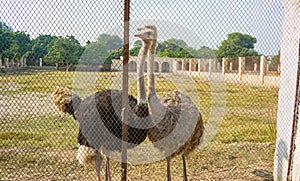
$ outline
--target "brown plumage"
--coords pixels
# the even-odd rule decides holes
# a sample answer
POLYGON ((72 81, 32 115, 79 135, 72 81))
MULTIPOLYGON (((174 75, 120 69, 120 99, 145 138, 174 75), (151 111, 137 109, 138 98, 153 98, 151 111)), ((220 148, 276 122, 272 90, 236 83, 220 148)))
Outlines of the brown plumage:
POLYGON ((145 26, 142 31, 148 31, 148 35, 152 37, 152 43, 149 48, 148 55, 148 102, 152 119, 154 126, 148 130, 148 138, 152 141, 154 146, 165 154, 167 161, 167 170, 168 180, 171 180, 170 167, 170 158, 182 154, 184 180, 187 180, 185 157, 199 146, 203 137, 204 130, 204 126, 201 114, 190 98, 186 95, 179 91, 169 92, 159 99, 156 95, 154 73, 154 63, 155 50, 157 39, 157 31, 155 26, 145 26))

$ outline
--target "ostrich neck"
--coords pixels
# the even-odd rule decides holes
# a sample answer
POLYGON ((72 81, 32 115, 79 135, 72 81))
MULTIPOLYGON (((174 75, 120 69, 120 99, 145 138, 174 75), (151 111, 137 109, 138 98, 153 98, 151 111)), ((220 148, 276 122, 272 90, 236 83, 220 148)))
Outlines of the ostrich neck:
POLYGON ((137 65, 138 65, 137 71, 138 87, 138 104, 145 103, 146 103, 146 93, 144 79, 144 66, 147 55, 148 50, 149 48, 149 44, 143 41, 142 42, 142 46, 139 52, 138 57, 137 65))
POLYGON ((154 69, 154 64, 155 52, 156 44, 157 40, 153 40, 151 46, 149 47, 148 58, 148 62, 147 60, 148 66, 147 65, 148 69, 148 94, 154 94, 154 93, 156 94, 155 88, 155 84, 154 69))
POLYGON ((155 124, 161 121, 164 117, 166 113, 166 107, 162 104, 157 96, 155 88, 154 66, 155 50, 156 44, 156 40, 153 40, 151 45, 149 49, 148 56, 148 99, 149 106, 151 111, 152 119, 154 121, 154 125, 155 124))

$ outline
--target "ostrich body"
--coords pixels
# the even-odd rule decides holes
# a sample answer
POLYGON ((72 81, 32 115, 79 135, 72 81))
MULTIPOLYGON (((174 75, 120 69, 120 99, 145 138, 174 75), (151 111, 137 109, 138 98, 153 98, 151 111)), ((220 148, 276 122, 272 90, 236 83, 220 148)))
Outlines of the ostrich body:
MULTIPOLYGON (((77 157, 78 161, 85 166, 90 165, 96 159, 96 169, 99 181, 100 179, 100 169, 102 161, 102 154, 108 155, 110 151, 120 151, 122 143, 122 91, 118 90, 105 90, 97 92, 83 100, 69 89, 57 87, 54 91, 53 101, 59 110, 65 113, 71 114, 75 120, 79 122, 78 142, 80 146, 78 150, 77 157)), ((146 139, 149 127, 151 127, 151 120, 149 116, 144 79, 140 71, 144 71, 141 67, 138 70, 138 100, 131 95, 128 96, 129 103, 128 106, 128 148, 134 148, 146 139)), ((139 58, 141 62, 145 62, 149 46, 149 42, 143 41, 143 45, 139 53, 139 58)), ((106 165, 106 171, 109 172, 109 165, 106 165)), ((107 164, 109 159, 107 158, 107 164)))
POLYGON ((200 113, 196 106, 188 96, 179 91, 170 92, 166 94, 160 99, 157 96, 155 88, 154 69, 154 62, 155 50, 157 39, 157 32, 155 26, 145 26, 144 31, 148 31, 148 33, 152 35, 152 43, 149 48, 148 53, 148 101, 150 112, 154 126, 148 130, 148 136, 153 145, 165 154, 167 161, 167 176, 169 181, 171 180, 170 167, 170 159, 178 155, 182 155, 183 165, 183 177, 185 181, 187 181, 185 157, 188 155, 199 146, 203 137, 204 129, 203 121, 200 113))

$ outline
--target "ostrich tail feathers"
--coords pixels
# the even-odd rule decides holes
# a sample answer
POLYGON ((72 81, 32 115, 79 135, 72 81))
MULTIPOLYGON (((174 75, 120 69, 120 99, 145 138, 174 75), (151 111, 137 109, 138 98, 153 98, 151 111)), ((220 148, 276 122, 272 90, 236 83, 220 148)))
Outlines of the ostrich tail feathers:
POLYGON ((90 147, 85 146, 83 145, 79 145, 79 147, 77 151, 76 159, 78 160, 80 164, 86 167, 94 166, 95 164, 96 150, 90 147))
POLYGON ((63 112, 63 113, 74 114, 75 110, 78 108, 81 101, 80 97, 72 92, 70 89, 66 88, 59 87, 55 87, 53 93, 53 102, 59 110, 63 112))

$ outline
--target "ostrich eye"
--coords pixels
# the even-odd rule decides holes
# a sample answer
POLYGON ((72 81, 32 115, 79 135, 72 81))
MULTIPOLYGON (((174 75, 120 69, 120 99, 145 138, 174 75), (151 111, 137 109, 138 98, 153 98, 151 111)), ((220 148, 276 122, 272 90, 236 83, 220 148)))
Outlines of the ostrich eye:
POLYGON ((150 36, 151 34, 151 32, 147 32, 147 35, 150 36))

